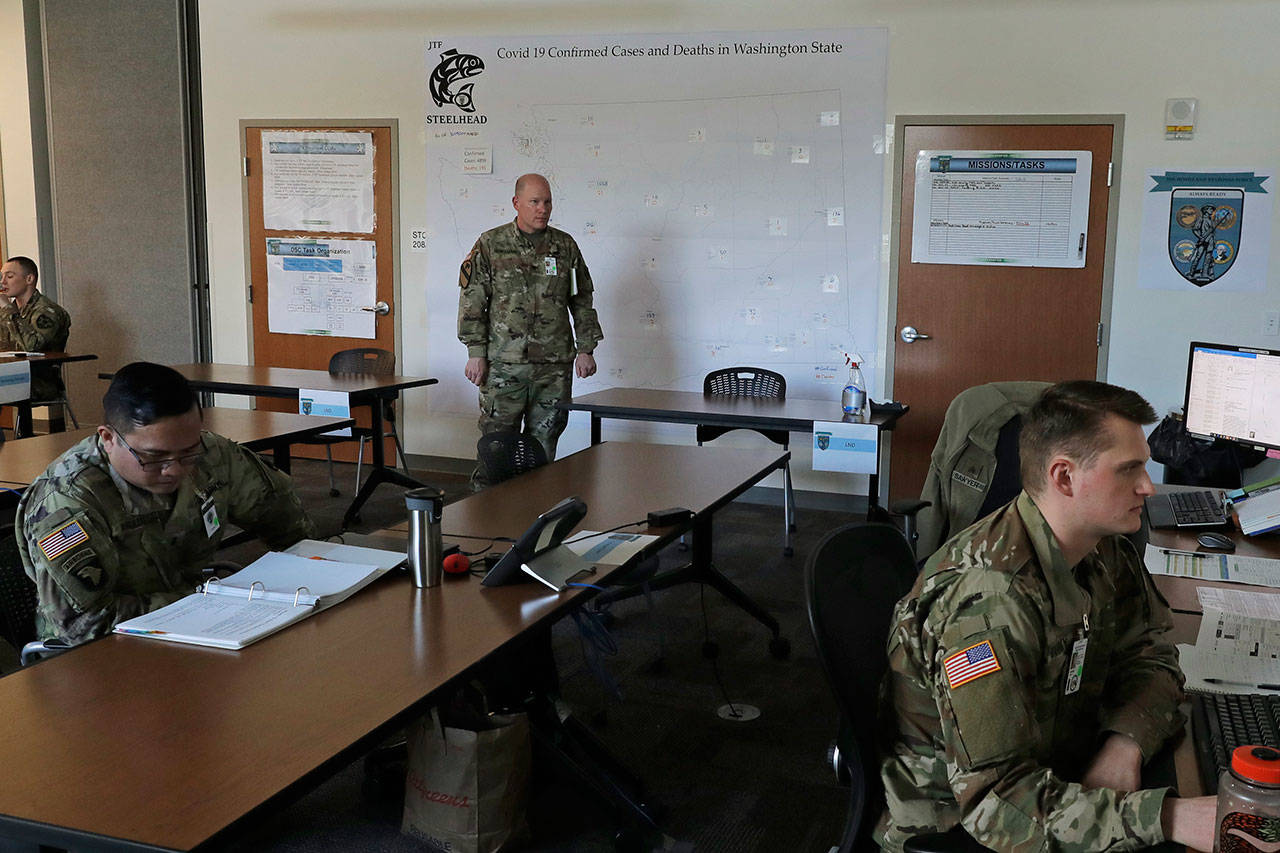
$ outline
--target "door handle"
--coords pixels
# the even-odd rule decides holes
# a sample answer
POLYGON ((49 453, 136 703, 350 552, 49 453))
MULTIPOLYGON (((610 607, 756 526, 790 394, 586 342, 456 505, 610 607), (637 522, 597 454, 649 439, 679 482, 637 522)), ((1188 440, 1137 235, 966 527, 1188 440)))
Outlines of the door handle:
POLYGON ((901 340, 905 343, 911 343, 917 340, 926 340, 931 339, 930 335, 920 333, 912 326, 903 326, 900 332, 901 340))
POLYGON ((390 306, 384 301, 379 301, 373 306, 364 306, 359 310, 366 312, 372 312, 379 316, 387 316, 390 312, 390 306))

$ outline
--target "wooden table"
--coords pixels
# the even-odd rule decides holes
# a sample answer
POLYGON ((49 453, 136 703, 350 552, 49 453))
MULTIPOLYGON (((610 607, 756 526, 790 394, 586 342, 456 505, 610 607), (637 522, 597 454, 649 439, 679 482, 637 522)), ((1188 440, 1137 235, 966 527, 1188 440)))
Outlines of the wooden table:
MULTIPOLYGON (((209 363, 171 365, 186 377, 196 389, 209 392, 271 397, 296 398, 302 389, 349 393, 351 406, 365 406, 370 410, 373 454, 370 473, 344 515, 343 526, 348 528, 358 514, 359 510, 380 483, 393 483, 410 489, 423 484, 386 464, 383 442, 383 403, 395 400, 404 389, 436 384, 438 379, 397 375, 339 374, 322 370, 209 363)), ((111 378, 112 374, 102 373, 101 378, 111 378)))
MULTIPOLYGON (((334 418, 275 412, 210 407, 204 410, 204 428, 224 436, 252 450, 271 450, 277 467, 288 472, 290 445, 297 440, 352 425, 355 421, 350 418, 334 418)), ((83 428, 0 443, 0 482, 12 488, 21 488, 31 484, 58 456, 77 443, 95 432, 96 428, 83 428)))
MULTIPOLYGON (((1196 589, 1203 586, 1236 589, 1258 589, 1262 588, 1202 579, 1158 575, 1153 577, 1156 586, 1169 602, 1174 621, 1173 640, 1178 643, 1195 644, 1203 611, 1199 603, 1196 589)), ((1204 792, 1189 720, 1185 735, 1174 755, 1179 793, 1185 797, 1198 796, 1204 792)), ((1237 527, 1226 531, 1236 544, 1236 554, 1280 559, 1280 536, 1271 534, 1246 538, 1237 527)), ((1197 541, 1199 531, 1182 529, 1151 529, 1151 544, 1157 547, 1195 552, 1218 554, 1223 552, 1203 548, 1197 541)), ((1188 488, 1157 486, 1162 491, 1188 488)))
POLYGON ((692 537, 690 565, 657 576, 648 583, 652 591, 691 581, 709 584, 768 628, 771 632, 770 651, 780 659, 789 655, 789 641, 781 635, 779 622, 713 565, 713 516, 717 511, 788 460, 789 452, 778 449, 768 452, 706 447, 609 442, 598 444, 452 504, 445 508, 441 526, 445 535, 481 537, 501 536, 514 539, 521 535, 539 515, 567 496, 581 497, 589 508, 580 528, 601 531, 634 521, 644 522, 648 512, 679 506, 695 512, 691 523, 665 528, 648 528, 644 523, 635 529, 660 536, 660 545, 689 531, 692 537))
MULTIPOLYGON (((605 418, 764 430, 780 430, 812 433, 814 421, 838 421, 839 406, 836 400, 780 399, 710 395, 704 393, 636 388, 611 388, 585 395, 560 404, 562 408, 572 411, 585 411, 591 414, 591 443, 601 442, 601 421, 605 418)), ((882 432, 892 430, 899 418, 910 409, 905 406, 901 409, 877 411, 867 420, 882 432)), ((876 472, 869 476, 868 498, 870 508, 878 505, 879 453, 876 472)), ((791 506, 791 495, 785 494, 784 505, 791 506)), ((789 481, 783 487, 789 490, 789 481)))
MULTIPOLYGON (((0 363, 11 363, 24 361, 34 366, 42 364, 59 365, 66 363, 98 360, 98 355, 89 353, 74 354, 66 352, 53 351, 31 356, 8 356, 0 357, 0 363)), ((32 404, 30 400, 16 402, 13 404, 17 410, 17 417, 14 424, 15 435, 23 435, 30 436, 33 430, 32 417, 32 404)), ((59 422, 63 422, 60 413, 59 422)))
MULTIPOLYGON (((476 666, 516 646, 576 605, 586 590, 551 593, 535 583, 486 588, 476 578, 451 579, 432 589, 417 590, 398 572, 371 585, 347 601, 237 652, 110 635, 0 680, 0 769, 0 842, 44 843, 78 849, 187 850, 225 840, 239 827, 331 773, 428 707, 435 693, 476 666)), ((492 537, 536 514, 540 496, 523 500, 525 477, 546 479, 560 465, 580 474, 586 460, 602 481, 617 481, 643 466, 604 468, 618 446, 652 464, 684 461, 688 452, 704 454, 703 474, 716 477, 717 484, 685 480, 690 489, 681 495, 652 475, 609 492, 581 489, 595 504, 588 520, 599 525, 643 516, 649 500, 690 504, 708 514, 769 470, 769 461, 753 451, 608 445, 572 457, 446 508, 445 521, 483 525, 484 513, 515 502, 530 504, 475 530, 492 537)), ((647 530, 670 540, 677 527, 647 530)))

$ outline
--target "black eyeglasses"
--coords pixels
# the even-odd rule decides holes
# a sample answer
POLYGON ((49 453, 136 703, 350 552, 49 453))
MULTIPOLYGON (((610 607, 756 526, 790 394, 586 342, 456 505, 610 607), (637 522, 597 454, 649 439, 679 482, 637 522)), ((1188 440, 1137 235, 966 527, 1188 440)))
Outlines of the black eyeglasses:
POLYGON ((136 460, 140 468, 145 472, 158 472, 172 465, 183 467, 189 467, 195 464, 207 451, 202 434, 200 438, 200 447, 198 451, 180 456, 151 460, 144 460, 127 442, 119 431, 113 429, 115 436, 136 460))

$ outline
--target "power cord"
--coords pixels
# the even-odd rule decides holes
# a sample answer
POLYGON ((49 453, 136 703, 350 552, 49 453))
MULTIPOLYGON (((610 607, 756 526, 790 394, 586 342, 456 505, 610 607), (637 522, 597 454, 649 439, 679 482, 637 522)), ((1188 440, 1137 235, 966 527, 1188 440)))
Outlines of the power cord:
POLYGON ((704 654, 710 661, 715 681, 727 706, 729 706, 731 714, 736 717, 739 713, 735 704, 729 695, 722 678, 718 663, 719 646, 711 639, 709 629, 709 621, 705 598, 706 584, 699 584, 699 595, 704 634, 704 642, 703 646, 704 654))

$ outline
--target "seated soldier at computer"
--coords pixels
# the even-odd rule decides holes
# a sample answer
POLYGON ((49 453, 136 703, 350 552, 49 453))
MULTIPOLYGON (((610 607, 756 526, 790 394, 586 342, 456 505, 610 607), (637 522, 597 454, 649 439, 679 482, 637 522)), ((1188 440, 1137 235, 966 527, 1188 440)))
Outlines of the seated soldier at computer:
POLYGON ((1145 467, 1149 455, 1142 426, 1156 420, 1151 405, 1132 391, 1097 382, 1077 381, 1049 387, 1025 417, 1019 441, 1023 491, 1014 501, 953 537, 930 558, 911 592, 896 607, 888 646, 889 671, 882 689, 883 771, 887 807, 876 834, 884 848, 898 851, 910 836, 961 827, 982 845, 999 851, 1136 849, 1171 840, 1201 850, 1212 850, 1216 798, 1178 799, 1167 788, 1141 789, 1140 768, 1181 728, 1182 677, 1175 648, 1167 637, 1173 621, 1167 604, 1155 589, 1134 546, 1123 535, 1140 529, 1143 500, 1154 491, 1145 467))
POLYGON ((119 622, 166 605, 192 592, 213 559, 229 523, 260 536, 270 547, 283 548, 315 533, 289 478, 237 443, 202 429, 202 413, 194 390, 179 372, 157 364, 137 362, 118 370, 103 399, 104 421, 94 434, 63 453, 27 490, 18 507, 16 530, 25 571, 36 582, 38 597, 37 627, 42 638, 57 637, 73 645, 108 633, 119 622))

